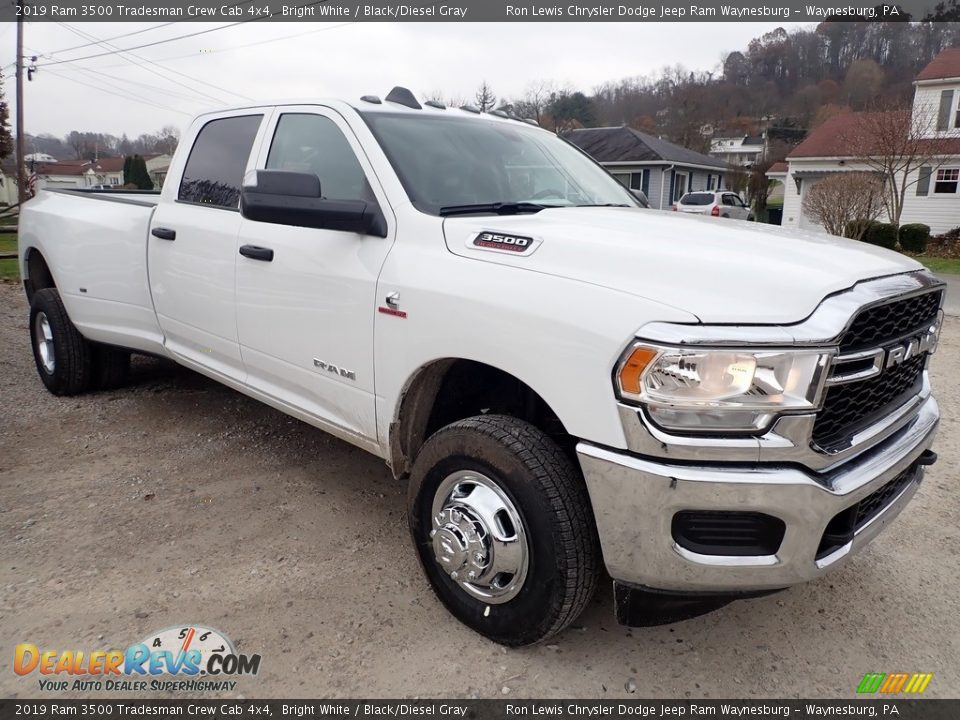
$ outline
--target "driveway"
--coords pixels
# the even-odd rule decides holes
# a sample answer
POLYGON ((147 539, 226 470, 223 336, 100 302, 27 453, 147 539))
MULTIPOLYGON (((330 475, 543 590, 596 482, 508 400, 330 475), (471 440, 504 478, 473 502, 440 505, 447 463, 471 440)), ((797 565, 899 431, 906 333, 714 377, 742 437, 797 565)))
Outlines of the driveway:
MULTIPOLYGON (((19 285, 0 283, 0 638, 0 697, 38 698, 37 676, 18 677, 12 667, 17 642, 59 651, 125 648, 165 628, 201 623, 225 632, 243 653, 263 655, 260 675, 243 679, 226 697, 369 697, 700 698, 853 697, 865 672, 932 672, 926 697, 960 697, 960 624, 956 617, 960 588, 960 388, 953 372, 960 363, 960 319, 948 318, 931 370, 944 415, 936 447, 940 457, 909 507, 863 552, 823 579, 770 596, 737 602, 709 615, 664 627, 625 629, 615 623, 609 582, 574 626, 543 645, 511 651, 491 643, 456 622, 435 599, 417 565, 405 523, 405 489, 378 459, 214 382, 157 360, 137 357, 130 387, 64 399, 47 394, 37 377, 28 342, 27 307, 19 285)), ((42 694, 48 699, 89 695, 118 697, 106 691, 42 694)))
POLYGON ((937 276, 945 281, 948 285, 946 298, 944 308, 946 314, 956 317, 960 317, 960 275, 953 275, 941 273, 937 273, 937 276))

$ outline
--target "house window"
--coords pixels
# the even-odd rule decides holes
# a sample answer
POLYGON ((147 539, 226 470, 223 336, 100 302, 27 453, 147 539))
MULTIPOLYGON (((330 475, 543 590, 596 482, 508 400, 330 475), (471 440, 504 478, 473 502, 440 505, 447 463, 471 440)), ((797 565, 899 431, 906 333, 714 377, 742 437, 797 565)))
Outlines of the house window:
POLYGON ((614 173, 613 177, 625 187, 630 187, 631 178, 631 174, 627 173, 614 173))
POLYGON ((707 174, 707 190, 715 190, 715 184, 714 182, 715 178, 713 174, 707 174))
POLYGON ((958 183, 960 183, 960 168, 943 168, 938 170, 934 187, 934 194, 957 194, 958 188, 958 183))
POLYGON ((631 173, 629 187, 633 190, 642 190, 645 194, 648 190, 649 179, 649 170, 645 169, 640 171, 631 173))

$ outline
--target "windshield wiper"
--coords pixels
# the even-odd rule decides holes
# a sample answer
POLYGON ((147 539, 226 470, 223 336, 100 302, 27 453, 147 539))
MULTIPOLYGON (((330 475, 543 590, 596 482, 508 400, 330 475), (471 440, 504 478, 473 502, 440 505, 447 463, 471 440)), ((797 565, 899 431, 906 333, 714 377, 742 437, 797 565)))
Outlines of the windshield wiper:
POLYGON ((500 215, 510 215, 522 213, 536 213, 543 209, 558 206, 526 202, 498 202, 494 203, 483 203, 447 206, 441 207, 439 211, 440 216, 445 216, 481 213, 492 213, 500 215))

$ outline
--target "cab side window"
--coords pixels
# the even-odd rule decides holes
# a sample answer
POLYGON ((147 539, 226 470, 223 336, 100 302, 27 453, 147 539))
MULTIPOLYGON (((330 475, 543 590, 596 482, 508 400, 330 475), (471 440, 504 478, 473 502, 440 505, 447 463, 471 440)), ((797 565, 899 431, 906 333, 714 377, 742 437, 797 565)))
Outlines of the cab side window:
POLYGON ((190 152, 178 192, 178 201, 234 210, 239 208, 240 190, 248 159, 263 115, 247 115, 213 120, 204 125, 197 137, 190 152))
POLYGON ((319 178, 322 198, 335 200, 358 200, 375 203, 375 198, 358 159, 341 131, 332 120, 324 116, 299 113, 287 113, 280 116, 265 166, 269 169, 315 174, 319 178))
POLYGON ((726 206, 733 206, 738 203, 735 203, 732 195, 728 194, 724 194, 722 197, 722 204, 726 206))

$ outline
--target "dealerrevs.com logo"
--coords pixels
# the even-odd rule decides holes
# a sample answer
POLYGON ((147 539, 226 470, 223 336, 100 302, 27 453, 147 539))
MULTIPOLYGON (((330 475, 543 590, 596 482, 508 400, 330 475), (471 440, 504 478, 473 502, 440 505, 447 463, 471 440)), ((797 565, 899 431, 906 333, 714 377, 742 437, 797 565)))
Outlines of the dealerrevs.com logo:
POLYGON ((32 643, 21 643, 15 647, 14 672, 21 676, 38 676, 39 689, 43 691, 200 691, 205 690, 228 691, 236 688, 234 677, 255 675, 259 672, 261 659, 259 654, 247 655, 237 653, 231 640, 220 631, 200 625, 188 625, 168 628, 149 635, 140 642, 131 645, 124 650, 60 650, 43 649, 32 643))

